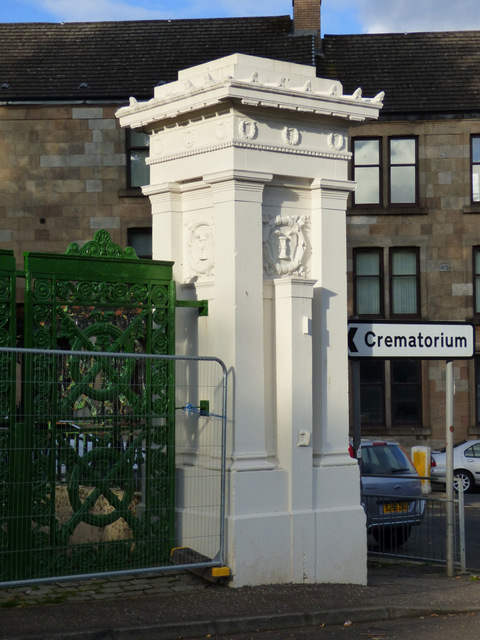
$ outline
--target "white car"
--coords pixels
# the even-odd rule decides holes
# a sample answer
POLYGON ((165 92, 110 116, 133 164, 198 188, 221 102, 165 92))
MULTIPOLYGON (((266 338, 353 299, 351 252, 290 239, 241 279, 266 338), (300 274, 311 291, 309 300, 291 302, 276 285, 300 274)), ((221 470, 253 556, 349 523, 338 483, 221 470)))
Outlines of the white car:
MULTIPOLYGON (((453 451, 454 483, 454 488, 458 491, 462 486, 465 493, 473 491, 475 485, 480 485, 480 440, 471 440, 455 445, 453 451)), ((431 467, 431 480, 435 482, 446 483, 446 451, 443 449, 438 451, 432 451, 432 456, 434 463, 431 467)))

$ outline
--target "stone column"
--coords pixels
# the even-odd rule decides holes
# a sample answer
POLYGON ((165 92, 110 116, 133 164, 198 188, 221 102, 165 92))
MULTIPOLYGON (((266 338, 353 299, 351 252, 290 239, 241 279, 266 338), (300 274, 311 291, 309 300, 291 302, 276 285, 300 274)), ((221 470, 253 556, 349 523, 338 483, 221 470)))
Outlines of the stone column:
MULTIPOLYGON (((179 184, 175 183, 167 183, 169 184, 151 185, 145 188, 145 194, 150 196, 150 200, 152 208, 152 247, 155 255, 163 255, 165 260, 175 260, 179 253, 180 247, 178 246, 182 238, 181 188, 179 184)), ((174 279, 182 281, 181 263, 174 264, 174 279)))
POLYGON ((312 244, 323 248, 313 256, 312 274, 317 277, 313 303, 313 385, 314 507, 316 511, 317 561, 320 571, 332 581, 348 582, 347 573, 361 583, 366 581, 366 536, 365 515, 360 503, 360 482, 358 464, 348 454, 348 375, 347 329, 346 288, 346 202, 355 184, 345 180, 320 179, 313 183, 312 211, 312 244), (331 548, 337 544, 338 531, 342 531, 343 557, 332 563, 331 548))
POLYGON ((288 477, 287 497, 289 510, 292 514, 292 575, 294 582, 315 581, 315 520, 313 512, 312 453, 312 405, 311 400, 312 378, 312 302, 314 281, 305 279, 287 277, 275 280, 276 367, 276 391, 278 454, 279 465, 287 471, 288 477))
POLYGON ((313 394, 314 434, 314 454, 316 466, 344 464, 348 454, 348 432, 345 427, 348 422, 348 387, 344 374, 348 367, 347 332, 347 311, 345 303, 347 295, 346 218, 346 207, 348 195, 354 189, 354 184, 346 180, 319 179, 312 184, 312 245, 323 249, 313 253, 312 274, 317 280, 314 296, 314 369, 313 394))
POLYGON ((211 185, 214 215, 216 276, 215 280, 214 353, 226 363, 235 363, 235 374, 229 379, 231 415, 234 425, 233 439, 229 454, 232 460, 231 470, 250 470, 271 469, 273 465, 267 461, 265 445, 265 414, 263 308, 262 205, 264 184, 270 181, 272 176, 268 173, 229 170, 204 176, 204 181, 211 185))

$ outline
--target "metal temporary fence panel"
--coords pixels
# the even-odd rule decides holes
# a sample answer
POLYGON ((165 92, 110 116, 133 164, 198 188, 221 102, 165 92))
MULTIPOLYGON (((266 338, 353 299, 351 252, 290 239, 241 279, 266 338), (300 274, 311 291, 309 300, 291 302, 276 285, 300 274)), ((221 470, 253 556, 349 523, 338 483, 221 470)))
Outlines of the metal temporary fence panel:
POLYGON ((217 359, 175 357, 175 307, 195 305, 176 301, 171 263, 138 259, 132 248, 122 249, 112 242, 107 232, 100 229, 82 248, 72 243, 65 254, 25 253, 25 311, 19 339, 24 348, 17 348, 16 270, 13 252, 0 252, 0 585, 120 572, 171 568, 172 560, 177 565, 218 566, 223 558, 225 455, 225 368, 217 359))
MULTIPOLYGON (((379 556, 446 564, 447 560, 446 551, 446 498, 427 494, 413 502, 411 497, 376 495, 370 495, 362 494, 362 502, 366 507, 367 513, 378 513, 377 526, 373 526, 369 529, 368 544, 368 550, 369 556, 379 556), (422 503, 423 515, 422 520, 413 525, 407 519, 402 523, 401 512, 396 513, 393 518, 388 511, 383 508, 385 504, 391 503, 398 508, 403 504, 412 506, 414 502, 422 503)), ((463 516, 456 500, 455 505, 454 552, 455 556, 454 561, 456 565, 461 565, 460 546, 460 536, 459 525, 463 516)))
MULTIPOLYGON (((7 250, 0 250, 0 347, 8 347, 15 346, 17 331, 16 304, 16 263, 13 251, 7 250)), ((0 421, 6 417, 14 414, 16 401, 15 392, 15 386, 8 384, 8 380, 14 379, 15 371, 15 361, 11 354, 0 354, 0 421)), ((7 436, 5 430, 0 431, 0 452, 5 450, 4 441, 7 436)), ((0 467, 5 466, 0 458, 0 467)))
MULTIPOLYGON (((13 444, 13 438, 12 427, 14 420, 16 401, 16 360, 13 354, 0 351, 0 551, 3 557, 8 549, 9 508, 12 504, 11 493, 12 488, 9 479, 9 462, 11 458, 9 452, 13 444)), ((0 348, 15 345, 16 335, 16 264, 14 255, 12 251, 0 251, 0 348)), ((3 573, 4 557, 0 561, 0 573, 3 573)))
POLYGON ((226 416, 227 376, 225 365, 217 358, 184 358, 176 356, 175 390, 176 402, 176 435, 175 439, 176 471, 175 527, 176 547, 171 559, 178 565, 201 565, 220 568, 224 563, 225 489, 226 416))
MULTIPOLYGON (((24 377, 23 384, 56 401, 42 404, 42 412, 32 403, 33 415, 24 413, 21 420, 14 420, 12 428, 2 427, 2 466, 0 470, 1 512, 0 584, 7 584, 107 574, 172 569, 181 566, 220 566, 223 561, 225 490, 226 373, 223 365, 215 358, 183 358, 179 356, 115 353, 91 351, 9 349, 2 348, 0 356, 12 356, 20 372, 30 360, 33 380, 24 377), (172 369, 171 383, 160 385, 156 377, 172 369), (170 439, 171 417, 177 425, 170 439), (161 400, 164 414, 154 405, 157 400, 161 400), (47 374, 39 386, 39 370, 47 374), (173 399, 171 407, 165 404, 164 397, 173 399), (121 393, 113 393, 120 384, 121 393)), ((15 385, 16 375, 6 383, 15 385)))

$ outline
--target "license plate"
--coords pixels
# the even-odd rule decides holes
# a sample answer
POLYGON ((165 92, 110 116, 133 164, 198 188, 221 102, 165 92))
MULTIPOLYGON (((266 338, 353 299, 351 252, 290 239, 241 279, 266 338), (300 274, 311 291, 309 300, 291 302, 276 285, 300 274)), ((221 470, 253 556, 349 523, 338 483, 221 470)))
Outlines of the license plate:
POLYGON ((408 502, 404 502, 400 503, 385 503, 383 506, 383 512, 386 513, 391 513, 408 512, 409 506, 408 507, 408 502))

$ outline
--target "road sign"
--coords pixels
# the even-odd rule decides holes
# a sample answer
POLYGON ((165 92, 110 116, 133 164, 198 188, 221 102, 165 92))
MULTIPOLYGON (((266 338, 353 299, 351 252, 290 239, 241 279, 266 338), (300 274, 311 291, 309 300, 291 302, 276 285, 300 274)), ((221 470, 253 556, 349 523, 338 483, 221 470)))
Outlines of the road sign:
POLYGON ((401 323, 377 322, 371 323, 353 322, 348 324, 348 352, 350 358, 406 358, 439 359, 446 360, 472 358, 475 352, 475 335, 473 325, 465 323, 401 323))

